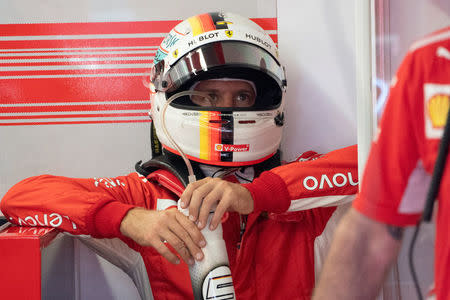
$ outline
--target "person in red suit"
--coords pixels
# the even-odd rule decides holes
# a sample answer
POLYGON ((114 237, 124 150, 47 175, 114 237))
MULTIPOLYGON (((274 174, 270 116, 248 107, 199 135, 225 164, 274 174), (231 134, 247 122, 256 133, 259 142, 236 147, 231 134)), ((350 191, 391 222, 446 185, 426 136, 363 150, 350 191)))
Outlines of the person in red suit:
MULTIPOLYGON (((401 246, 403 227, 416 224, 421 218, 437 155, 440 142, 449 111, 450 93, 450 26, 428 36, 412 45, 401 65, 393 81, 386 107, 382 117, 376 139, 373 143, 363 178, 361 190, 350 211, 340 222, 316 292, 314 299, 375 299, 389 267, 395 260, 401 246)), ((450 205, 450 183, 449 160, 447 160, 438 197, 438 205, 435 253, 435 290, 438 300, 450 299, 449 281, 450 273, 449 240, 448 236, 450 205)))

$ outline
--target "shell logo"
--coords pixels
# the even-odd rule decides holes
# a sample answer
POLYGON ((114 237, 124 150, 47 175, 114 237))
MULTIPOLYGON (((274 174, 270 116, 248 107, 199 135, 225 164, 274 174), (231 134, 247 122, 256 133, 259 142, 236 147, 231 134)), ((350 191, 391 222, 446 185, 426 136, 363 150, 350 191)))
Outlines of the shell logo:
POLYGON ((428 102, 427 108, 429 117, 434 128, 441 128, 445 125, 450 105, 450 99, 449 95, 443 94, 439 94, 433 96, 428 102))
POLYGON ((216 144, 215 146, 215 150, 218 151, 222 151, 223 149, 223 145, 221 144, 216 144))

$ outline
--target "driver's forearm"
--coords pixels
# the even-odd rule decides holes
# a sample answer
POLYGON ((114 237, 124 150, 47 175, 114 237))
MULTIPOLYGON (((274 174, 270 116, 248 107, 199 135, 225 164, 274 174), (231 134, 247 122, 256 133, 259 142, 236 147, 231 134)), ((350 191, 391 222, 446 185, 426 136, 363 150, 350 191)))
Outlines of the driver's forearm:
POLYGON ((393 238, 387 230, 387 225, 376 222, 362 215, 353 209, 351 209, 340 223, 335 233, 334 239, 323 269, 313 297, 314 300, 345 299, 375 299, 384 280, 386 274, 397 255, 400 247, 401 242, 393 238))

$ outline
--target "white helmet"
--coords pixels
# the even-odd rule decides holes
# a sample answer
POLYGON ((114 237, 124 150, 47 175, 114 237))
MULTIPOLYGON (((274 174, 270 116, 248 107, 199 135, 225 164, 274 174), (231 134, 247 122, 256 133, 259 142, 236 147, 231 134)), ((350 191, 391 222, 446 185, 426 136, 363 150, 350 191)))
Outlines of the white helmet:
POLYGON ((269 158, 276 153, 281 140, 283 121, 283 99, 286 87, 286 81, 284 69, 278 60, 278 52, 275 44, 267 33, 255 23, 247 18, 231 13, 206 13, 191 17, 177 25, 162 42, 155 56, 150 78, 151 100, 151 116, 159 139, 163 147, 172 153, 179 154, 171 139, 175 142, 189 159, 202 163, 221 166, 240 166, 256 164, 269 158), (194 105, 189 96, 179 97, 168 105, 163 119, 164 107, 168 99, 176 93, 188 90, 199 81, 218 78, 241 79, 253 82, 256 90, 255 104, 250 107, 207 107, 194 105), (170 133, 171 138, 166 135, 170 133))

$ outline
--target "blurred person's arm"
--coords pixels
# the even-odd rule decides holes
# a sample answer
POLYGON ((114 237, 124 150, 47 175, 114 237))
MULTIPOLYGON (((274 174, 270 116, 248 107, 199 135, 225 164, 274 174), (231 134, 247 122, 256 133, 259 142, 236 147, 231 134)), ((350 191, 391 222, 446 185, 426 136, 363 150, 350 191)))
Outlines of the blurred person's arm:
POLYGON ((352 208, 342 219, 336 230, 332 244, 313 296, 313 300, 365 299, 375 299, 392 264, 395 260, 400 249, 403 228, 387 225, 370 219, 352 208))

